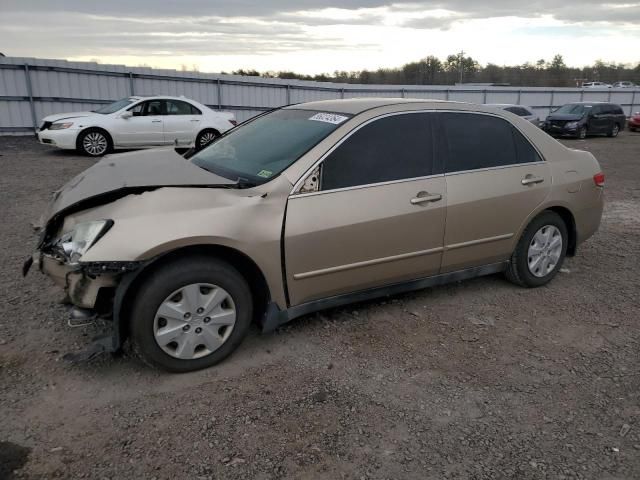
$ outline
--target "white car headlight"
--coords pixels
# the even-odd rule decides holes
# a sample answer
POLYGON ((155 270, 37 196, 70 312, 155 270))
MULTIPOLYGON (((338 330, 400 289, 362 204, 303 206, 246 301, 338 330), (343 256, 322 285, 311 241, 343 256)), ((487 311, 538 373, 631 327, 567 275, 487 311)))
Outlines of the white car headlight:
POLYGON ((53 123, 49 128, 49 130, 54 130, 65 129, 70 128, 73 124, 73 122, 67 122, 65 123, 53 123))
POLYGON ((567 122, 569 123, 565 124, 565 128, 570 129, 578 128, 577 127, 579 122, 575 121, 571 122, 567 122))
POLYGON ((80 223, 75 226, 73 230, 62 235, 56 243, 60 248, 61 252, 69 263, 73 264, 77 263, 84 254, 110 229, 113 224, 113 220, 100 220, 80 223))

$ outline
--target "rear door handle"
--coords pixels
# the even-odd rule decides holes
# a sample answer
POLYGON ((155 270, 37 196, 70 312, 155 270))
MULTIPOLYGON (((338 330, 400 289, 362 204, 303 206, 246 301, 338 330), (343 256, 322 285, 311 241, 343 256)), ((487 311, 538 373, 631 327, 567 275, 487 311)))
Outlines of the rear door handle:
POLYGON ((536 177, 529 175, 528 175, 522 179, 521 182, 522 185, 526 186, 543 183, 544 182, 544 178, 540 177, 536 177))
POLYGON ((152 123, 160 123, 163 121, 161 120, 152 120, 152 123))
POLYGON ((435 202, 442 200, 442 194, 430 194, 427 192, 419 192, 417 196, 411 199, 410 203, 413 205, 419 205, 424 203, 428 203, 435 202))
POLYGON ((201 120, 197 119, 193 119, 189 121, 193 122, 198 122, 201 120))

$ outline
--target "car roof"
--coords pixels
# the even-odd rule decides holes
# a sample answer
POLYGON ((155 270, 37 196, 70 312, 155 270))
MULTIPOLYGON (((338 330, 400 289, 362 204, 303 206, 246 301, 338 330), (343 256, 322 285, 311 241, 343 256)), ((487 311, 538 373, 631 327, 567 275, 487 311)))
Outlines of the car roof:
POLYGON ((505 108, 516 107, 523 108, 529 110, 530 110, 530 107, 524 105, 512 104, 486 104, 486 106, 500 108, 505 108))
POLYGON ((366 97, 365 98, 325 100, 302 103, 287 106, 283 109, 298 109, 320 111, 356 115, 372 109, 391 106, 412 106, 421 105, 426 108, 433 107, 443 108, 443 105, 452 109, 461 109, 467 110, 472 106, 474 110, 481 111, 485 111, 495 107, 462 102, 448 101, 437 99, 423 99, 383 98, 366 97))
POLYGON ((136 95, 128 97, 128 98, 135 101, 142 100, 165 99, 178 100, 199 103, 194 100, 183 96, 160 95, 147 96, 136 95))

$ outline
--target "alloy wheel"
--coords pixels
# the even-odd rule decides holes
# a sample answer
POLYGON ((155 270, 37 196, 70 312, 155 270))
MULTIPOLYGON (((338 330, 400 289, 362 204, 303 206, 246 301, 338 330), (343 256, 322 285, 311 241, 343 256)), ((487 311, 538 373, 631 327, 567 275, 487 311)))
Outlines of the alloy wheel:
POLYGON ((91 155, 96 156, 103 155, 107 150, 108 146, 108 142, 106 138, 102 133, 98 132, 91 132, 84 136, 82 145, 85 151, 91 155))
POLYGON ((236 323, 236 307, 230 294, 222 288, 212 284, 199 283, 187 285, 175 291, 161 303, 155 315, 153 329, 155 340, 159 347, 170 356, 183 360, 190 360, 205 357, 218 349, 227 341, 236 323))
POLYGON ((204 147, 211 143, 212 142, 217 138, 216 134, 212 132, 205 132, 205 133, 201 135, 199 145, 200 147, 204 147))
POLYGON ((529 246, 527 255, 528 267, 532 275, 539 278, 545 277, 555 269, 562 255, 563 241, 562 235, 559 229, 553 225, 546 225, 539 229, 533 237, 529 246))

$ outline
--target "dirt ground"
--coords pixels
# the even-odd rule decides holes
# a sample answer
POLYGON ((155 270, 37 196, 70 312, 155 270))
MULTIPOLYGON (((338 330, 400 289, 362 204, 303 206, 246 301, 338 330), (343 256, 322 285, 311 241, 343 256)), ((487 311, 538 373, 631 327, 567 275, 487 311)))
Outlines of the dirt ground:
POLYGON ((0 137, 0 264, 4 269, 0 279, 0 478, 188 479, 399 479, 639 479, 640 467, 640 134, 625 132, 617 139, 566 140, 568 146, 593 151, 607 175, 607 205, 600 232, 585 244, 550 285, 532 290, 517 288, 496 275, 307 316, 267 336, 254 329, 235 355, 217 367, 191 374, 173 375, 150 370, 127 353, 119 357, 104 356, 82 364, 68 364, 61 356, 84 347, 97 328, 68 328, 60 293, 37 271, 22 279, 21 263, 33 250, 35 239, 30 222, 37 220, 53 190, 94 161, 39 145, 31 138, 0 137))

